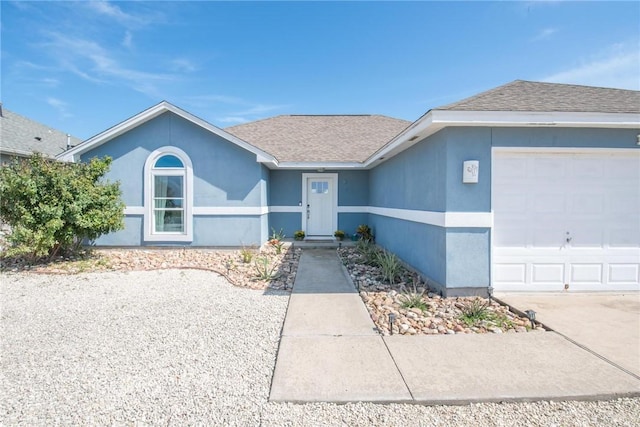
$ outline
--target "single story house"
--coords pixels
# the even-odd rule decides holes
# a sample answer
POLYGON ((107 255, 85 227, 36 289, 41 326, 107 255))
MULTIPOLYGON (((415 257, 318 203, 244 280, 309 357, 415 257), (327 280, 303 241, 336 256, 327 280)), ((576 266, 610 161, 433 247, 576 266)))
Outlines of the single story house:
POLYGON ((8 163, 15 158, 22 158, 27 157, 36 152, 43 154, 45 157, 54 158, 66 150, 80 143, 80 139, 40 123, 4 108, 0 103, 0 165, 8 163))
POLYGON ((377 115, 281 116, 221 129, 165 101, 105 131, 60 155, 60 160, 77 161, 108 155, 114 159, 108 179, 121 181, 126 210, 126 229, 100 238, 97 245, 137 246, 156 245, 201 246, 235 246, 266 242, 271 229, 282 230, 290 237, 299 228, 311 237, 331 237, 338 228, 352 234, 360 223, 372 227, 377 243, 397 254, 447 296, 484 293, 490 285, 497 290, 639 290, 640 282, 640 91, 521 81, 515 81, 455 103, 430 110, 413 123, 377 115))

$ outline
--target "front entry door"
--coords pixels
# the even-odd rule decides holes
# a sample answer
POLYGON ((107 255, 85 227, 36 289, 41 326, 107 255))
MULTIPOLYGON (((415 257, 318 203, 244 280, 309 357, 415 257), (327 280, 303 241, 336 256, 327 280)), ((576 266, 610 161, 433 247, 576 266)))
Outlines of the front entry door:
POLYGON ((329 236, 333 235, 335 224, 335 182, 334 177, 328 174, 325 176, 319 175, 306 178, 306 234, 310 236, 329 236))

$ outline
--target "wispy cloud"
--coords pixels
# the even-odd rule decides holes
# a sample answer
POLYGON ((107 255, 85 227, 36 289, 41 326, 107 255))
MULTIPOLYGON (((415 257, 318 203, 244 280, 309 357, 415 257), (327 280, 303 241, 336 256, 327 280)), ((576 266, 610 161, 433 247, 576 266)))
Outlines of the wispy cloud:
POLYGON ((131 49, 133 46, 133 35, 131 31, 127 30, 125 33, 125 35, 122 42, 122 46, 128 49, 131 49))
POLYGON ((291 108, 291 105, 283 104, 269 104, 253 102, 239 97, 216 94, 201 94, 185 97, 180 101, 190 108, 195 108, 214 112, 208 115, 214 117, 213 122, 228 124, 243 123, 261 119, 268 115, 273 115, 274 112, 291 108))
POLYGON ((68 104, 60 99, 52 97, 48 97, 46 100, 47 104, 57 110, 59 115, 64 118, 69 118, 74 116, 68 110, 68 104))
POLYGON ((156 12, 147 11, 137 14, 124 12, 118 5, 105 1, 90 1, 86 2, 82 2, 83 6, 87 8, 95 14, 112 20, 125 27, 131 28, 149 25, 149 24, 162 18, 162 16, 156 12))
POLYGON ((534 41, 538 41, 545 40, 551 38, 552 35, 558 32, 559 31, 555 28, 545 28, 541 30, 530 40, 534 41))
POLYGON ((189 73, 197 71, 198 68, 189 60, 184 58, 178 58, 171 61, 172 70, 176 72, 184 72, 189 73))
POLYGON ((596 54, 580 61, 580 63, 569 69, 555 73, 542 79, 543 81, 561 83, 567 83, 606 87, 640 90, 640 47, 636 43, 628 44, 621 43, 612 46, 604 52, 596 54))
POLYGON ((128 67, 122 63, 107 49, 103 47, 97 42, 92 40, 68 36, 58 33, 49 33, 49 41, 43 44, 54 59, 58 61, 60 67, 79 76, 88 81, 96 83, 103 83, 120 84, 128 86, 135 90, 156 98, 161 97, 157 85, 161 82, 166 82, 176 80, 177 76, 165 73, 156 73, 128 67))

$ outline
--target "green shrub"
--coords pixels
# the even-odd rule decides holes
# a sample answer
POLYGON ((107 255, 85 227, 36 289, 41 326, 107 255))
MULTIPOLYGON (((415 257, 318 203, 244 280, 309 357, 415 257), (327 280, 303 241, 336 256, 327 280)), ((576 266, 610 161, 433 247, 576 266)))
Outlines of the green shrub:
POLYGON ((360 240, 372 242, 374 239, 371 229, 368 225, 364 224, 362 224, 357 227, 356 231, 356 235, 358 235, 359 239, 360 240))
POLYGON ((124 228, 123 215, 124 203, 120 200, 121 193, 118 183, 101 182, 101 179, 109 169, 111 162, 110 158, 99 159, 95 158, 87 163, 65 163, 48 160, 38 153, 27 159, 17 160, 0 170, 0 219, 11 227, 11 231, 7 238, 10 245, 6 255, 12 256, 21 255, 33 260, 46 255, 52 257, 61 252, 72 252, 77 250, 85 240, 92 241, 104 234, 124 228))

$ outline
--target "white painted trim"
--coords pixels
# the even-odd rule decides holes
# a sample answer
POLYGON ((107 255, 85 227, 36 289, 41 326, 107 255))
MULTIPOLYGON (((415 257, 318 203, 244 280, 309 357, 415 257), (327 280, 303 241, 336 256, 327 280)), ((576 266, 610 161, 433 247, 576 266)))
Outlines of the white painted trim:
POLYGON ((303 207, 301 206, 271 206, 268 208, 269 212, 278 213, 302 213, 303 211, 303 207))
POLYGON ((264 215, 269 213, 269 208, 265 206, 263 207, 247 207, 241 206, 235 207, 230 206, 226 207, 193 207, 193 214, 198 216, 211 215, 235 215, 242 216, 246 215, 251 216, 257 216, 264 215))
POLYGON ((492 228, 493 224, 493 214, 490 212, 442 212, 402 209, 392 208, 372 207, 368 207, 368 213, 378 215, 430 225, 441 227, 454 228, 492 228))
POLYGON ((620 154, 622 155, 640 152, 640 147, 636 148, 622 148, 600 147, 492 147, 492 154, 505 154, 509 153, 518 154, 551 154, 555 153, 562 154, 620 154))
POLYGON ((369 213, 369 206, 338 206, 337 210, 339 214, 340 213, 369 213))
MULTIPOLYGON (((188 242, 193 241, 193 220, 192 216, 193 206, 193 168, 192 163, 188 155, 182 150, 176 147, 170 146, 164 146, 151 153, 146 159, 144 167, 144 185, 143 189, 144 197, 144 216, 143 225, 144 231, 143 235, 144 241, 188 242), (153 229, 153 200, 152 187, 153 167, 157 159, 166 154, 176 155, 183 162, 184 166, 184 202, 185 208, 184 213, 185 229, 184 233, 155 233, 153 229)), ((177 173, 177 171, 167 168, 166 173, 168 174, 177 173)))
POLYGON ((628 113, 567 112, 532 112, 510 111, 466 111, 444 110, 432 110, 432 123, 439 123, 448 126, 452 125, 459 126, 485 126, 518 127, 526 126, 559 127, 620 128, 637 128, 640 124, 640 114, 628 113))
POLYGON ((306 232, 307 230, 307 222, 306 207, 308 204, 308 179, 327 179, 332 181, 332 227, 333 231, 337 230, 338 202, 338 173, 303 173, 302 176, 302 230, 306 232))
MULTIPOLYGON (((192 207, 192 215, 196 216, 258 216, 267 214, 271 211, 270 207, 263 207, 192 207)), ((127 206, 124 210, 124 215, 145 215, 145 206, 127 206)), ((295 212, 291 210, 282 210, 278 212, 295 212)), ((296 206, 297 212, 301 212, 301 207, 296 206)))
POLYGON ((311 170, 318 171, 319 169, 328 170, 362 169, 364 163, 358 162, 280 162, 277 166, 278 169, 282 169, 311 170))
POLYGON ((145 210, 144 206, 126 206, 124 210, 124 215, 143 215, 145 214, 145 210))
MULTIPOLYGON (((489 212, 441 212, 388 208, 364 206, 337 206, 337 213, 361 213, 374 214, 404 220, 442 227, 459 228, 493 228, 493 214, 489 212)), ((252 216, 263 215, 267 213, 304 213, 303 206, 272 206, 270 207, 193 207, 192 212, 194 216, 211 215, 247 215, 252 216)), ((144 206, 126 206, 124 215, 144 215, 144 206)))

